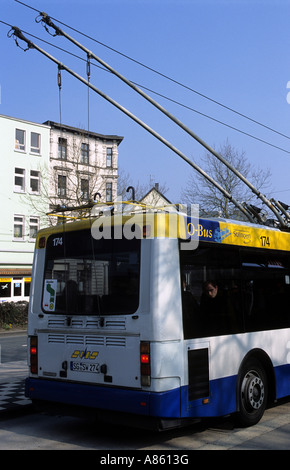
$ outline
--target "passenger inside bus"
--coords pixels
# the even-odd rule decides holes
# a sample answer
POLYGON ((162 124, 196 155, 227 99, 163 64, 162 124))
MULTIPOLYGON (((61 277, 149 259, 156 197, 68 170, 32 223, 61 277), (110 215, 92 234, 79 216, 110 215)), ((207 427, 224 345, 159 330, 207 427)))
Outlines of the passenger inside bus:
POLYGON ((203 324, 207 327, 207 332, 215 334, 219 331, 221 332, 225 331, 226 327, 225 317, 226 307, 226 300, 225 295, 218 286, 217 281, 209 280, 204 283, 203 289, 203 293, 201 297, 200 307, 203 320, 203 324))
MULTIPOLYGON (((183 288, 182 295, 183 319, 184 339, 225 334, 231 334, 243 330, 242 321, 242 315, 240 289, 236 282, 220 282, 219 284, 215 281, 198 282, 194 286, 186 285, 184 276, 182 279, 183 288), (197 298, 192 294, 193 286, 196 288, 197 298)), ((187 272, 189 279, 193 272, 187 272)))

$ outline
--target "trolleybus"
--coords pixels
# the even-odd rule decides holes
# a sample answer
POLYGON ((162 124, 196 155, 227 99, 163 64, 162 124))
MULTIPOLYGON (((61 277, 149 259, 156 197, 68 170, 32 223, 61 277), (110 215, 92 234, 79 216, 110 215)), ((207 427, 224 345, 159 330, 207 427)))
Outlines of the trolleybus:
POLYGON ((215 219, 197 219, 182 215, 155 213, 149 222, 142 213, 136 223, 136 216, 109 216, 60 224, 40 231, 37 236, 33 267, 28 326, 29 348, 29 376, 26 381, 26 396, 40 405, 94 411, 98 417, 124 421, 163 429, 184 424, 196 419, 234 414, 242 425, 253 425, 260 420, 268 403, 290 394, 290 234, 274 228, 241 222, 215 219), (176 222, 176 234, 169 233, 172 216, 176 222))

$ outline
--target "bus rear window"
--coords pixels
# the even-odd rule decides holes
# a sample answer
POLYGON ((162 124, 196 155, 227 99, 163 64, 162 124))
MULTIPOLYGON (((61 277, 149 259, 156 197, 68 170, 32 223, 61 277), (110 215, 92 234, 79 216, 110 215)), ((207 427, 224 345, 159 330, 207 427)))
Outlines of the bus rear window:
POLYGON ((137 310, 139 303, 140 242, 140 240, 112 239, 105 239, 95 240, 91 235, 91 230, 82 230, 82 231, 54 234, 48 238, 47 243, 42 305, 43 310, 48 313, 96 315, 113 314, 128 314, 133 313, 137 310))

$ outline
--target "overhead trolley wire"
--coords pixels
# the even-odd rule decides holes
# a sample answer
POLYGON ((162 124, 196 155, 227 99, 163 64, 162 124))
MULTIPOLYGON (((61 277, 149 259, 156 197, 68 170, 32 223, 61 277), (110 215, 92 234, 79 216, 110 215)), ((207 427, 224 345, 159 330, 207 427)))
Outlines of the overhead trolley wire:
MULTIPOLYGON (((285 222, 277 209, 277 204, 273 205, 274 200, 270 201, 262 194, 242 175, 233 167, 219 154, 182 123, 172 115, 158 103, 123 76, 73 38, 52 23, 51 18, 45 13, 40 13, 41 22, 55 30, 55 35, 62 35, 86 52, 88 56, 92 57, 109 70, 121 80, 132 88, 162 112, 215 156, 240 178, 252 191, 275 215, 279 221, 282 228, 286 228, 285 222)), ((46 52, 24 37, 20 29, 16 27, 12 27, 10 36, 14 36, 17 45, 17 37, 27 43, 27 49, 34 48, 41 52, 71 74, 90 87, 100 95, 106 99, 153 135, 187 162, 207 179, 223 193, 230 201, 236 205, 247 218, 253 221, 252 215, 254 212, 254 217, 263 222, 258 213, 252 211, 250 206, 244 203, 242 204, 235 200, 232 195, 225 190, 207 174, 171 144, 135 116, 95 87, 86 81, 80 76, 62 64, 56 59, 46 52)))
MULTIPOLYGON (((272 132, 285 138, 290 140, 290 136, 287 135, 269 126, 238 111, 233 108, 222 103, 202 93, 159 71, 137 60, 98 40, 67 24, 56 18, 52 17, 50 18, 56 21, 64 26, 81 35, 114 52, 144 68, 145 68, 154 73, 186 89, 191 92, 196 94, 205 99, 243 118, 252 122, 257 125, 262 127, 272 132)), ((32 7, 19 0, 14 0, 18 3, 26 7, 31 9, 36 12, 40 13, 40 11, 32 7)))
MULTIPOLYGON (((255 140, 285 153, 290 154, 290 150, 284 148, 240 129, 236 127, 222 121, 214 117, 204 113, 187 105, 165 95, 150 88, 130 80, 131 83, 147 91, 164 99, 199 115, 210 120, 255 140)), ((20 30, 27 35, 59 50, 67 54, 84 62, 87 62, 87 60, 80 56, 74 53, 54 44, 39 37, 22 29, 20 30)), ((108 70, 93 62, 89 63, 107 73, 113 73, 108 70)), ((0 23, 1 23, 10 27, 11 28, 14 26, 1 20, 0 19, 0 23)))
POLYGON ((89 87, 102 97, 108 101, 142 127, 166 146, 178 155, 211 183, 220 190, 223 195, 227 198, 252 222, 254 222, 254 218, 247 208, 246 208, 229 193, 223 188, 209 175, 169 142, 154 130, 125 108, 82 77, 35 44, 25 37, 19 28, 14 26, 10 32, 9 37, 15 37, 25 42, 26 42, 28 49, 35 49, 41 53, 63 69, 89 87))
MULTIPOLYGON (((169 142, 135 116, 95 87, 89 83, 80 76, 61 63, 45 51, 33 43, 24 36, 20 29, 14 26, 8 34, 9 37, 13 36, 18 46, 17 38, 27 43, 27 49, 34 48, 56 63, 58 66, 67 71, 87 85, 122 111, 162 142, 186 161, 224 194, 249 220, 253 221, 252 215, 253 213, 251 206, 244 203, 242 204, 238 201, 200 168, 169 142)), ((281 227, 285 227, 285 223, 275 206, 248 181, 218 153, 204 142, 195 134, 160 105, 116 71, 90 51, 76 41, 53 24, 47 14, 43 14, 46 22, 49 26, 55 28, 58 33, 63 35, 72 41, 88 54, 111 71, 140 94, 196 140, 216 157, 220 160, 234 172, 269 209, 273 212, 280 223, 281 227)), ((261 222, 263 222, 258 212, 254 211, 254 219, 256 218, 261 222)))
MULTIPOLYGON (((43 23, 44 25, 54 29, 56 36, 60 35, 65 37, 75 45, 88 54, 104 67, 110 71, 122 81, 130 87, 165 115, 172 121, 182 129, 196 141, 206 149, 226 166, 245 184, 249 187, 249 188, 275 215, 282 226, 286 225, 279 212, 271 201, 270 201, 258 190, 234 167, 220 154, 212 148, 195 133, 169 112, 162 106, 120 73, 92 52, 53 23, 50 17, 45 13, 40 13, 39 17, 43 17, 38 21, 43 23)), ((260 216, 255 212, 255 216, 260 220, 260 216)), ((249 206, 250 210, 252 210, 249 206)))

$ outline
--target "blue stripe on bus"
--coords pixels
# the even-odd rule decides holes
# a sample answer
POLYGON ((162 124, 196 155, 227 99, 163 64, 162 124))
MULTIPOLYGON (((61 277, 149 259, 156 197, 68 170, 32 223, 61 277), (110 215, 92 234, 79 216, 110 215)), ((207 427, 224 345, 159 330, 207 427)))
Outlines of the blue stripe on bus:
POLYGON ((167 417, 180 415, 180 389, 175 389, 167 392, 157 393, 148 392, 140 390, 133 390, 85 384, 64 382, 41 379, 28 378, 26 381, 26 396, 33 400, 34 399, 70 405, 81 406, 133 413, 150 416, 162 416, 167 417))
POLYGON ((147 415, 149 414, 149 400, 148 393, 140 391, 102 386, 98 386, 86 384, 63 382, 44 379, 27 378, 25 386, 26 394, 30 399, 34 399, 63 404, 105 409, 116 411, 121 411, 147 415))
POLYGON ((229 413, 230 411, 234 411, 235 404, 228 400, 220 400, 221 397, 228 397, 231 391, 235 389, 235 385, 229 380, 221 380, 215 381, 211 384, 212 396, 220 397, 215 404, 211 399, 208 405, 202 405, 202 400, 196 400, 188 404, 187 398, 188 394, 187 386, 164 392, 149 392, 138 390, 133 390, 85 384, 55 381, 47 379, 40 379, 28 378, 26 381, 26 395, 31 399, 35 399, 64 404, 97 408, 133 413, 141 415, 160 417, 177 417, 216 416, 229 413))
POLYGON ((187 401, 188 393, 187 387, 183 387, 182 394, 182 398, 183 408, 182 417, 192 417, 196 418, 222 416, 235 412, 237 408, 236 397, 236 384, 237 376, 230 376, 210 381, 209 388, 209 396, 205 397, 189 402, 187 401), (204 399, 208 399, 205 403, 204 399))
POLYGON ((228 235, 222 231, 221 231, 219 222, 211 220, 199 219, 188 217, 187 220, 187 232, 190 237, 191 238, 202 241, 211 241, 219 243, 222 243, 223 239, 228 235))
MULTIPOLYGON (((141 415, 160 417, 189 417, 196 418, 221 416, 233 413, 237 410, 237 402, 236 389, 237 375, 210 381, 209 388, 210 392, 207 403, 203 403, 203 398, 188 402, 188 386, 164 392, 152 392, 141 390, 134 390, 92 385, 31 378, 26 378, 26 396, 32 399, 36 399, 59 403, 125 412, 141 415)), ((280 366, 275 368, 276 382, 276 399, 290 395, 290 364, 280 366)))
POLYGON ((276 384, 276 398, 279 399, 286 396, 290 395, 290 364, 284 364, 286 365, 282 365, 275 368, 276 384))

